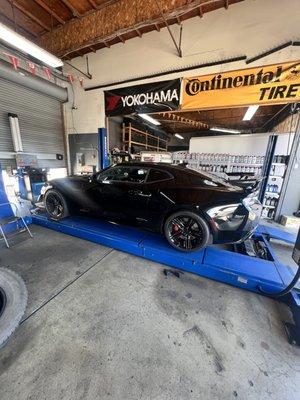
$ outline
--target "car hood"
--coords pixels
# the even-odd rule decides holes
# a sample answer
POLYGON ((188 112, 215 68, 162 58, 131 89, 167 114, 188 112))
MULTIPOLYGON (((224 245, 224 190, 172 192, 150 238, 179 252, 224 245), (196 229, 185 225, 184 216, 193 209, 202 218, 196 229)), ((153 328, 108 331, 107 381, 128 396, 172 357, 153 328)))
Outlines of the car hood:
POLYGON ((71 176, 64 178, 60 178, 49 181, 47 185, 69 192, 67 191, 79 190, 83 190, 89 186, 91 182, 91 176, 87 175, 83 176, 71 176))
POLYGON ((72 176, 67 176, 69 177, 55 179, 48 182, 50 184, 55 184, 72 183, 81 183, 90 182, 91 178, 91 176, 90 175, 86 175, 80 176, 74 175, 72 176))

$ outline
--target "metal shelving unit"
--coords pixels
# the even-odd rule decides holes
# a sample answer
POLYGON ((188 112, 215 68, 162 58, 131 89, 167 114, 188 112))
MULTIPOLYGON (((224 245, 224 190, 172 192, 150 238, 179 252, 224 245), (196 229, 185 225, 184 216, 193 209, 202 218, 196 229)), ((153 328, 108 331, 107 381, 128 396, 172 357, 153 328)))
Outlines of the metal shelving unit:
MULTIPOLYGON (((196 170, 209 172, 218 176, 228 179, 232 178, 235 174, 244 173, 245 175, 248 173, 257 176, 261 176, 264 158, 263 156, 259 157, 251 155, 243 156, 238 156, 226 154, 210 153, 212 154, 196 153, 190 153, 182 151, 173 154, 173 163, 177 164, 182 163, 187 163, 189 167, 196 170), (236 162, 236 159, 241 160, 245 160, 245 162, 236 162), (260 162, 256 162, 258 158, 260 162), (250 159, 254 162, 249 162, 250 159)), ((278 162, 279 157, 282 161, 282 156, 278 155, 274 157, 275 162, 272 163, 271 173, 268 178, 267 189, 264 196, 262 217, 268 219, 273 219, 275 215, 277 206, 279 200, 287 164, 287 158, 284 159, 285 162, 278 162)))
POLYGON ((240 173, 248 174, 261 175, 264 158, 263 156, 245 155, 237 155, 213 153, 196 153, 178 152, 173 154, 173 163, 177 164, 182 162, 187 163, 189 167, 201 171, 209 172, 219 176, 226 176, 226 174, 242 174, 240 173))
MULTIPOLYGON (((268 178, 267 189, 264 196, 262 217, 266 219, 274 219, 276 212, 277 207, 281 192, 286 169, 287 165, 286 163, 278 162, 273 162, 272 165, 271 173, 268 178), (267 204, 271 202, 273 204, 267 204)), ((275 158, 281 156, 275 156, 275 158)))

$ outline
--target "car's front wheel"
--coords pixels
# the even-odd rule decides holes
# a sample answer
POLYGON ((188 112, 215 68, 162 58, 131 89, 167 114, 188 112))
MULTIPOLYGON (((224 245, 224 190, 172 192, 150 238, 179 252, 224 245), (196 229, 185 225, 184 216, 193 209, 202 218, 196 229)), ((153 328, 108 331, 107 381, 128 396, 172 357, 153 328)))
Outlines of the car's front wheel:
POLYGON ((196 214, 192 212, 188 211, 180 211, 169 216, 165 222, 164 227, 164 233, 166 238, 171 246, 181 251, 188 252, 199 250, 206 246, 208 244, 210 233, 209 228, 205 220, 196 214))
POLYGON ((63 195, 57 190, 55 189, 49 189, 46 193, 44 199, 44 205, 47 212, 51 218, 55 220, 59 220, 68 216, 69 216, 69 211, 67 202, 63 195))

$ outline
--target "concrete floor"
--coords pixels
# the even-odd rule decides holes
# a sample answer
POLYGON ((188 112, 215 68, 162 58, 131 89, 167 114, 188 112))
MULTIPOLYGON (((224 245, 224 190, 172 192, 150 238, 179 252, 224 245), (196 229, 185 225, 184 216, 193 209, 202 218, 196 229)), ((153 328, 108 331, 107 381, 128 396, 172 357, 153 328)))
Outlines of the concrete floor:
POLYGON ((300 399, 300 352, 288 344, 281 324, 283 308, 270 299, 186 273, 177 277, 163 274, 164 266, 88 242, 39 227, 34 225, 35 239, 22 238, 11 250, 0 248, 0 265, 8 267, 20 273, 28 284, 29 302, 25 319, 11 340, 0 352, 0 400, 52 400, 107 399, 124 400, 143 399, 147 400, 202 399, 300 399))

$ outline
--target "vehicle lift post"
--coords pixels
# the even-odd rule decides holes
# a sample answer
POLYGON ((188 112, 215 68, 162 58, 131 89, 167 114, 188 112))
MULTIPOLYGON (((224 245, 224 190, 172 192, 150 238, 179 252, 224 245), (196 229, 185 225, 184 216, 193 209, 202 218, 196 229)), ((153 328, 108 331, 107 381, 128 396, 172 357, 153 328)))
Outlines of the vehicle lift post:
POLYGON ((99 153, 98 151, 99 157, 99 162, 100 170, 107 168, 110 164, 109 156, 108 137, 108 133, 106 128, 101 128, 98 130, 99 138, 99 153))

